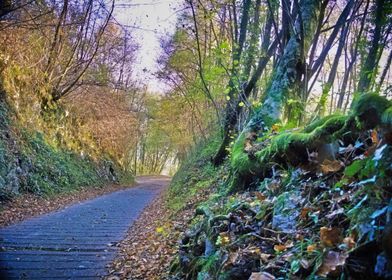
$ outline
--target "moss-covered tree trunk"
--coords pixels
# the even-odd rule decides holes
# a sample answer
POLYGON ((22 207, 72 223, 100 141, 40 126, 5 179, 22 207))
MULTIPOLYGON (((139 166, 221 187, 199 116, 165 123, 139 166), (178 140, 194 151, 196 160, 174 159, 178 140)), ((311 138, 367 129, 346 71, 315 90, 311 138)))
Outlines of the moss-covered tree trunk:
POLYGON ((277 64, 272 77, 270 85, 265 94, 263 99, 261 108, 252 116, 244 129, 238 138, 233 148, 232 159, 232 166, 239 176, 245 179, 251 175, 257 173, 258 166, 254 156, 249 148, 254 140, 261 135, 275 123, 280 121, 282 117, 284 102, 288 95, 299 95, 299 82, 304 74, 305 64, 305 54, 307 54, 317 26, 320 7, 320 1, 314 0, 305 0, 300 2, 300 12, 293 29, 289 40, 286 45, 282 56, 277 64))

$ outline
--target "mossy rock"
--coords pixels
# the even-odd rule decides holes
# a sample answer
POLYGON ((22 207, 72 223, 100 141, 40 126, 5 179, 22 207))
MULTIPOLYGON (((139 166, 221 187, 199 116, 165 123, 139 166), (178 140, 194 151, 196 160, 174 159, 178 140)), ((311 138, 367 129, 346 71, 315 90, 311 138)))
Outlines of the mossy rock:
MULTIPOLYGON (((391 102, 385 98, 375 94, 363 94, 354 100, 351 111, 349 115, 344 115, 336 114, 322 118, 311 123, 301 130, 281 133, 275 136, 263 137, 261 141, 249 141, 245 132, 240 135, 233 147, 231 158, 231 166, 234 170, 233 175, 237 178, 232 178, 231 190, 237 190, 248 186, 250 182, 256 178, 264 178, 275 164, 285 168, 292 166, 297 166, 308 163, 308 153, 312 151, 317 151, 322 145, 335 142, 339 139, 346 144, 354 142, 362 131, 375 128, 380 125, 389 125, 392 121, 392 109, 391 102), (247 146, 252 145, 256 151, 249 152, 247 146)), ((257 131, 253 134, 257 135, 257 131)))
POLYGON ((362 125, 363 129, 371 129, 375 127, 381 123, 382 119, 388 120, 388 112, 385 116, 384 112, 392 105, 390 101, 383 97, 375 93, 369 93, 361 95, 354 99, 352 106, 352 115, 356 117, 362 125))

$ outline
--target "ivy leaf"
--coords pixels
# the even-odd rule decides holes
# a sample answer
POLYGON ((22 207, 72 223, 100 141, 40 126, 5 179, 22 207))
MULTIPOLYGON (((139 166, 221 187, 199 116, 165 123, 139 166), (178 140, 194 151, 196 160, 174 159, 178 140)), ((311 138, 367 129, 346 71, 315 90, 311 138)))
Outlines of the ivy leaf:
POLYGON ((363 167, 365 162, 364 160, 357 160, 352 163, 352 164, 345 168, 344 175, 349 177, 353 177, 357 174, 358 174, 360 170, 362 170, 363 167))

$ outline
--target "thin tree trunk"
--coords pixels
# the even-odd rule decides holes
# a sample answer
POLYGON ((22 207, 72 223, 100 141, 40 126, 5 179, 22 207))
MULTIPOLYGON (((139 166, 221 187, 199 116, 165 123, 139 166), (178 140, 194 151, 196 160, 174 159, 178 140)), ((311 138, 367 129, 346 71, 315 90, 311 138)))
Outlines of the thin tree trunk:
POLYGON ((377 57, 379 52, 380 46, 381 34, 382 28, 384 24, 384 16, 386 7, 385 0, 376 0, 375 23, 375 27, 373 33, 373 37, 369 51, 367 55, 366 59, 362 65, 357 90, 360 93, 364 93, 370 90, 371 85, 374 81, 376 75, 377 63, 377 57))
POLYGON ((325 105, 330 91, 333 86, 337 72, 338 67, 340 59, 341 56, 345 45, 348 32, 349 28, 349 24, 348 24, 343 27, 343 28, 340 35, 339 42, 334 59, 328 78, 327 83, 323 86, 322 93, 320 100, 316 109, 316 113, 320 113, 321 116, 323 116, 325 112, 325 105))
POLYGON ((361 21, 360 29, 358 33, 358 38, 356 42, 355 47, 352 54, 351 60, 348 67, 345 72, 344 75, 341 87, 338 101, 337 106, 338 109, 342 109, 345 93, 346 95, 346 90, 350 75, 351 72, 355 64, 358 53, 358 51, 360 43, 360 39, 364 30, 365 24, 366 19, 370 2, 371 1, 367 0, 364 12, 364 14, 361 21))
POLYGON ((387 61, 382 73, 376 89, 376 92, 380 92, 382 84, 383 84, 386 76, 388 72, 389 70, 390 72, 390 68, 392 60, 392 50, 391 50, 388 57, 387 61))

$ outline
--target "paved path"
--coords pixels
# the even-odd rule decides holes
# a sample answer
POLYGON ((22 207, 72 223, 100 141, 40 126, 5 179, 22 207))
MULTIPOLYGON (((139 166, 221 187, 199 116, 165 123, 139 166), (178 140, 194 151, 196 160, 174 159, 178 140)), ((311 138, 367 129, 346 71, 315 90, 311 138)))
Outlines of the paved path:
POLYGON ((106 266, 114 259, 116 252, 116 244, 124 238, 129 227, 138 216, 143 208, 168 184, 169 180, 163 177, 142 177, 138 179, 139 184, 135 188, 114 192, 89 201, 73 205, 62 210, 27 220, 11 226, 0 228, 0 279, 99 279, 106 274, 106 266))

